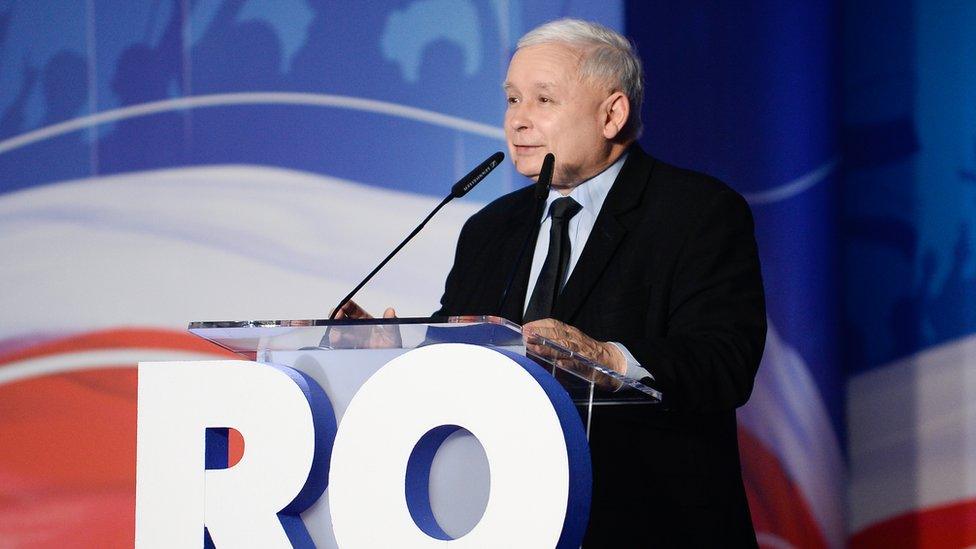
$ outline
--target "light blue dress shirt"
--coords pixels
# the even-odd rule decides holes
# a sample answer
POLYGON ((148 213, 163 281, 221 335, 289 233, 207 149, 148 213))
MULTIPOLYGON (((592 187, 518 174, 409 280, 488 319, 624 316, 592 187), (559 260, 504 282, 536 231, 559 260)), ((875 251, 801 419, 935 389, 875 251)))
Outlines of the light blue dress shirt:
MULTIPOLYGON (((623 165, 628 154, 624 154, 615 163, 599 174, 575 187, 567 196, 571 197, 583 207, 570 221, 568 227, 571 249, 566 279, 570 277, 580 257, 586 242, 590 235, 607 196, 623 165)), ((528 288, 523 305, 524 313, 548 252, 550 227, 552 223, 549 211, 552 202, 564 196, 555 189, 551 189, 545 206, 531 265, 528 288)), ((625 346, 617 342, 611 342, 622 352, 627 362, 626 376, 637 380, 647 377, 653 377, 635 358, 625 346)))

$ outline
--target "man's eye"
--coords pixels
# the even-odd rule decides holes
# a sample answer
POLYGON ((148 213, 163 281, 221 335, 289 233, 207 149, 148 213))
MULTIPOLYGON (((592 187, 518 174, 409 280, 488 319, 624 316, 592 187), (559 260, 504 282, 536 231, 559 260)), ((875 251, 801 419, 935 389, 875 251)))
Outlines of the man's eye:
POLYGON ((542 103, 551 103, 552 101, 552 99, 548 97, 544 96, 540 96, 539 98, 539 102, 542 103))
POLYGON ((511 97, 507 97, 507 103, 510 104, 514 104, 518 103, 518 99, 519 98, 510 96, 511 97))

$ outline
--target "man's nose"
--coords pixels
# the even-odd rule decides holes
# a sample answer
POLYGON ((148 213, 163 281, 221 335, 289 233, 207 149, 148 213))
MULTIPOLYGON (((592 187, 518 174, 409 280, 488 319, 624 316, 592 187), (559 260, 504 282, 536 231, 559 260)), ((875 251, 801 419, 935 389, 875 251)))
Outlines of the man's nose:
POLYGON ((520 105, 515 105, 510 108, 508 114, 508 125, 511 130, 516 131, 520 131, 531 127, 531 118, 525 108, 520 105))

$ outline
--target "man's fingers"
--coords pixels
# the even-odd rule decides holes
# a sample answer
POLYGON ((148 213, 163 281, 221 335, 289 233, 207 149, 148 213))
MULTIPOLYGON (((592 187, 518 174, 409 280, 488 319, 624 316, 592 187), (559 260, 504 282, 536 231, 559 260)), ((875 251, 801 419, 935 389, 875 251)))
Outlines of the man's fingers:
POLYGON ((336 316, 337 319, 349 318, 350 319, 364 319, 373 318, 372 316, 353 301, 349 301, 342 306, 336 316))
MULTIPOLYGON (((349 301, 342 306, 336 316, 337 319, 347 318, 352 319, 368 319, 374 317, 353 301, 349 301)), ((383 318, 397 318, 395 309, 391 307, 384 309, 383 318)))
POLYGON ((369 317, 368 313, 366 313, 356 302, 350 301, 342 306, 341 312, 346 316, 352 318, 360 318, 369 317))
POLYGON ((537 320, 527 323, 523 326, 523 330, 526 329, 536 330, 547 329, 552 329, 565 324, 557 320, 549 318, 537 320))
POLYGON ((351 317, 350 303, 346 303, 341 307, 339 309, 335 314, 335 319, 342 319, 351 317))
POLYGON ((561 323, 552 319, 541 319, 527 323, 523 327, 523 335, 526 341, 538 342, 538 336, 544 337, 548 339, 553 339, 556 334, 555 329, 556 325, 561 323))

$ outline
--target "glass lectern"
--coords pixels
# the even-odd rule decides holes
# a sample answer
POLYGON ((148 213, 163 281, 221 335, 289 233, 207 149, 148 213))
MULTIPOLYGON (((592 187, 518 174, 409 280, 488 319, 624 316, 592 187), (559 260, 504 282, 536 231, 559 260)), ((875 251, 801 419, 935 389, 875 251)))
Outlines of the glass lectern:
MULTIPOLYGON (((341 429, 342 419, 355 395, 370 377, 399 355, 424 346, 446 343, 461 343, 493 348, 509 353, 529 357, 552 375, 566 391, 577 409, 589 440, 592 414, 601 406, 661 406, 662 394, 652 387, 618 374, 606 367, 543 338, 538 343, 552 351, 555 360, 526 352, 520 326, 499 317, 471 317, 381 319, 332 321, 322 320, 195 322, 188 327, 190 332, 256 362, 293 367, 317 381, 328 395, 341 429)), ((462 536, 478 524, 489 500, 490 472, 485 450, 471 432, 461 429, 442 443, 429 470, 429 496, 431 512, 444 532, 452 537, 462 536)), ((322 497, 301 515, 317 547, 337 547, 331 520, 329 498, 322 497)), ((503 408, 510 404, 503 393, 489 399, 503 408)), ((396 413, 394 408, 377 413, 396 413)))
POLYGON ((288 365, 308 374, 325 387, 342 387, 351 394, 373 373, 391 359, 412 349, 438 343, 464 343, 502 348, 531 358, 552 374, 566 390, 578 407, 587 430, 593 405, 659 405, 663 396, 659 391, 639 381, 619 374, 607 367, 544 338, 540 338, 541 344, 554 352, 555 359, 528 352, 523 342, 520 326, 503 318, 491 316, 455 316, 457 317, 343 320, 208 321, 191 323, 188 331, 256 362, 288 365))

